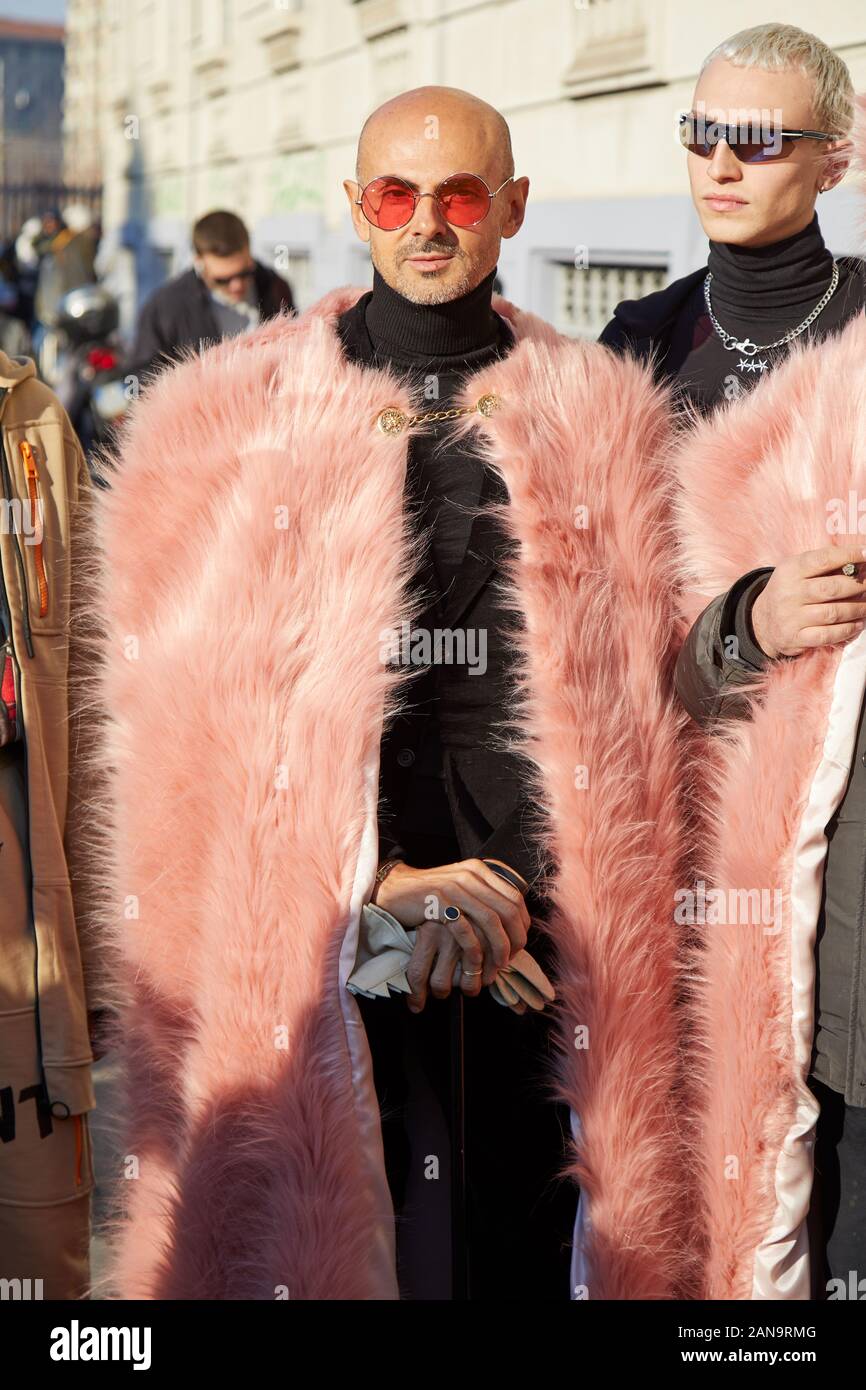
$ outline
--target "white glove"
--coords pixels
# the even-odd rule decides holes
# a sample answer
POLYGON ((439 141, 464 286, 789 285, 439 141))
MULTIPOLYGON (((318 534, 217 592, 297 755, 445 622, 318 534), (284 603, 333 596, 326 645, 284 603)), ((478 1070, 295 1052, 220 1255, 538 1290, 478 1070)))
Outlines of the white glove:
MULTIPOLYGON (((354 970, 347 983, 350 992, 370 998, 388 997, 390 992, 411 993, 406 971, 416 940, 416 930, 407 931, 398 920, 382 908, 368 902, 363 908, 359 931, 359 940, 354 970)), ((554 988, 530 953, 522 948, 497 974, 489 989, 496 1002, 506 1007, 515 1007, 522 1003, 539 1012, 556 999, 554 988)))

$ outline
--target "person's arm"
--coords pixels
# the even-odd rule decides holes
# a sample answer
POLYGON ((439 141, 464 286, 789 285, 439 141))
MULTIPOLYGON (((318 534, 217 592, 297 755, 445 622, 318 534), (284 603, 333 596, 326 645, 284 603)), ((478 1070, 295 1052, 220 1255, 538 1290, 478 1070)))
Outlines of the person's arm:
POLYGON ((744 688, 749 684, 752 693, 760 689, 760 672, 772 661, 794 659, 814 648, 847 642, 857 637, 866 626, 866 589, 863 574, 864 547, 831 546, 786 556, 772 569, 751 571, 705 609, 691 629, 679 655, 676 671, 676 690, 694 720, 708 727, 714 720, 747 715, 751 707, 744 688))
POLYGON ((598 342, 617 352, 621 353, 632 349, 632 343, 624 327, 615 315, 605 326, 598 338, 598 342))
POLYGON ((260 314, 263 319, 271 318, 283 312, 294 312, 294 302, 291 287, 276 271, 257 261, 255 285, 260 314))
POLYGON ((126 362, 128 372, 138 377, 142 385, 148 376, 159 370, 171 358, 174 345, 166 339, 161 320, 161 297, 158 290, 145 302, 140 311, 134 341, 126 362))
POLYGON ((274 296, 276 307, 275 312, 282 310, 293 313, 295 308, 292 290, 288 282, 275 273, 275 277, 276 283, 274 289, 274 296))
POLYGON ((393 866, 406 863, 406 851, 401 845, 389 838, 383 838, 380 834, 379 845, 379 853, 377 871, 377 876, 372 888, 369 901, 374 905, 378 905, 378 895, 381 884, 379 874, 386 869, 390 872, 393 866))
POLYGON ((540 842, 535 830, 533 819, 536 809, 535 804, 531 799, 521 798, 509 814, 491 833, 477 852, 480 859, 495 859, 514 869, 527 885, 530 892, 541 894, 541 886, 549 874, 550 866, 541 862, 540 842))
POLYGON ((751 624, 751 609, 774 571, 771 566, 747 572, 726 592, 715 599, 705 608, 693 625, 679 654, 675 675, 677 694, 692 718, 706 728, 719 719, 742 718, 748 714, 749 702, 744 697, 744 686, 754 689, 756 679, 766 667, 769 660, 758 644, 751 624))

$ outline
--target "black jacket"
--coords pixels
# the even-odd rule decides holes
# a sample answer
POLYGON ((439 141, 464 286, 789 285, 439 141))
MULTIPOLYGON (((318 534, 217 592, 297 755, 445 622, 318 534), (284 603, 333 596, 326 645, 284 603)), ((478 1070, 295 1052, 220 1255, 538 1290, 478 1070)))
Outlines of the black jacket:
POLYGON ((627 351, 645 362, 652 359, 654 373, 657 379, 665 375, 664 360, 668 350, 673 329, 681 313, 697 288, 706 279, 707 271, 705 266, 659 290, 636 300, 625 300, 616 305, 613 317, 602 332, 598 341, 621 353, 627 351))
MULTIPOLYGON (((465 664, 436 664, 419 671, 408 687, 408 708, 387 727, 381 745, 379 842, 381 859, 402 855, 401 822, 410 797, 417 795, 416 770, 441 753, 424 745, 445 727, 441 758, 453 831, 463 857, 495 857, 513 866, 543 898, 543 880, 550 867, 543 860, 536 821, 536 803, 527 784, 529 769, 521 757, 505 746, 506 722, 513 713, 515 644, 511 634, 518 619, 499 593, 502 565, 512 545, 488 506, 508 502, 506 486, 494 471, 485 468, 478 512, 474 518, 466 554, 445 599, 435 597, 431 606, 412 623, 417 628, 473 629, 486 635, 486 672, 472 675, 465 664)), ((339 318, 337 326, 347 357, 360 362, 369 361, 370 345, 363 328, 365 296, 339 318)), ((429 555, 416 576, 416 587, 429 596, 437 591, 429 555)), ((411 442, 407 486, 411 488, 412 450, 411 442)))
POLYGON ((707 606, 691 629, 679 655, 676 670, 676 686, 679 697, 694 720, 709 729, 717 719, 747 716, 750 704, 743 697, 741 687, 755 681, 756 677, 767 665, 768 659, 756 642, 751 623, 751 609, 773 571, 772 567, 764 567, 749 572, 707 606))
MULTIPOLYGON (((184 348, 192 347, 198 350, 222 337, 213 309, 209 291, 193 268, 155 290, 141 309, 134 344, 128 358, 128 370, 141 378, 169 361, 177 360, 184 348)), ((275 272, 257 262, 255 282, 260 312, 263 319, 273 317, 283 310, 291 311, 294 307, 290 286, 275 272)))

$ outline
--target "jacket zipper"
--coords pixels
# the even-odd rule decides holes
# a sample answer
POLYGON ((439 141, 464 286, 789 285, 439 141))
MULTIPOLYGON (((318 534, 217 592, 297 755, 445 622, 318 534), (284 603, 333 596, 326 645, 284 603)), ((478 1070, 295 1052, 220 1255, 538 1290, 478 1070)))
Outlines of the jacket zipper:
MULTIPOLYGON (((19 446, 26 467, 31 512, 31 524, 38 524, 34 519, 39 517, 40 500, 38 486, 38 477, 33 449, 29 441, 21 440, 19 446)), ((39 593, 39 616, 43 618, 47 614, 49 597, 47 576, 45 568, 42 539, 35 543, 34 552, 39 593)), ((38 523, 40 535, 42 534, 41 517, 38 523)))
MULTIPOLYGON (((17 531, 13 528, 11 532, 14 544, 21 592, 22 614, 22 622, 27 653, 31 659, 34 655, 29 607, 29 598, 26 577, 26 572, 17 531)), ((6 436, 2 429, 2 416, 10 388, 1 388, 0 405, 0 463, 0 471, 2 478, 4 499, 11 506, 13 499, 11 477, 6 450, 6 436)))
MULTIPOLYGON (((2 656, 2 668, 0 668, 0 679, 5 687, 5 676, 7 665, 12 675, 12 699, 15 709, 14 736, 17 736, 21 726, 18 680, 11 635, 6 637, 0 649, 2 656)), ((8 704, 3 695, 4 703, 7 703, 7 718, 8 716, 8 704)))

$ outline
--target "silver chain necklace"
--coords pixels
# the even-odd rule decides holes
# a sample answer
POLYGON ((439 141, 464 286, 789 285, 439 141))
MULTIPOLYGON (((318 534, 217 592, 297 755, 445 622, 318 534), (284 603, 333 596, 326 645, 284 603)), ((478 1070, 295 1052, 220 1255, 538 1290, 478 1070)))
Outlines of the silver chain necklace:
POLYGON ((773 342, 765 345, 757 345, 747 337, 739 341, 735 334, 727 332, 721 325, 713 312, 710 294, 710 284, 713 278, 712 272, 708 272, 704 284, 704 295, 708 313, 714 328, 728 351, 739 351, 745 355, 738 365, 739 370, 750 372, 768 370, 769 364, 765 361, 753 362, 755 355, 785 345, 804 332, 822 312, 832 297, 838 284, 839 276, 838 264, 834 258, 831 281, 827 291, 805 320, 800 325, 773 342))

